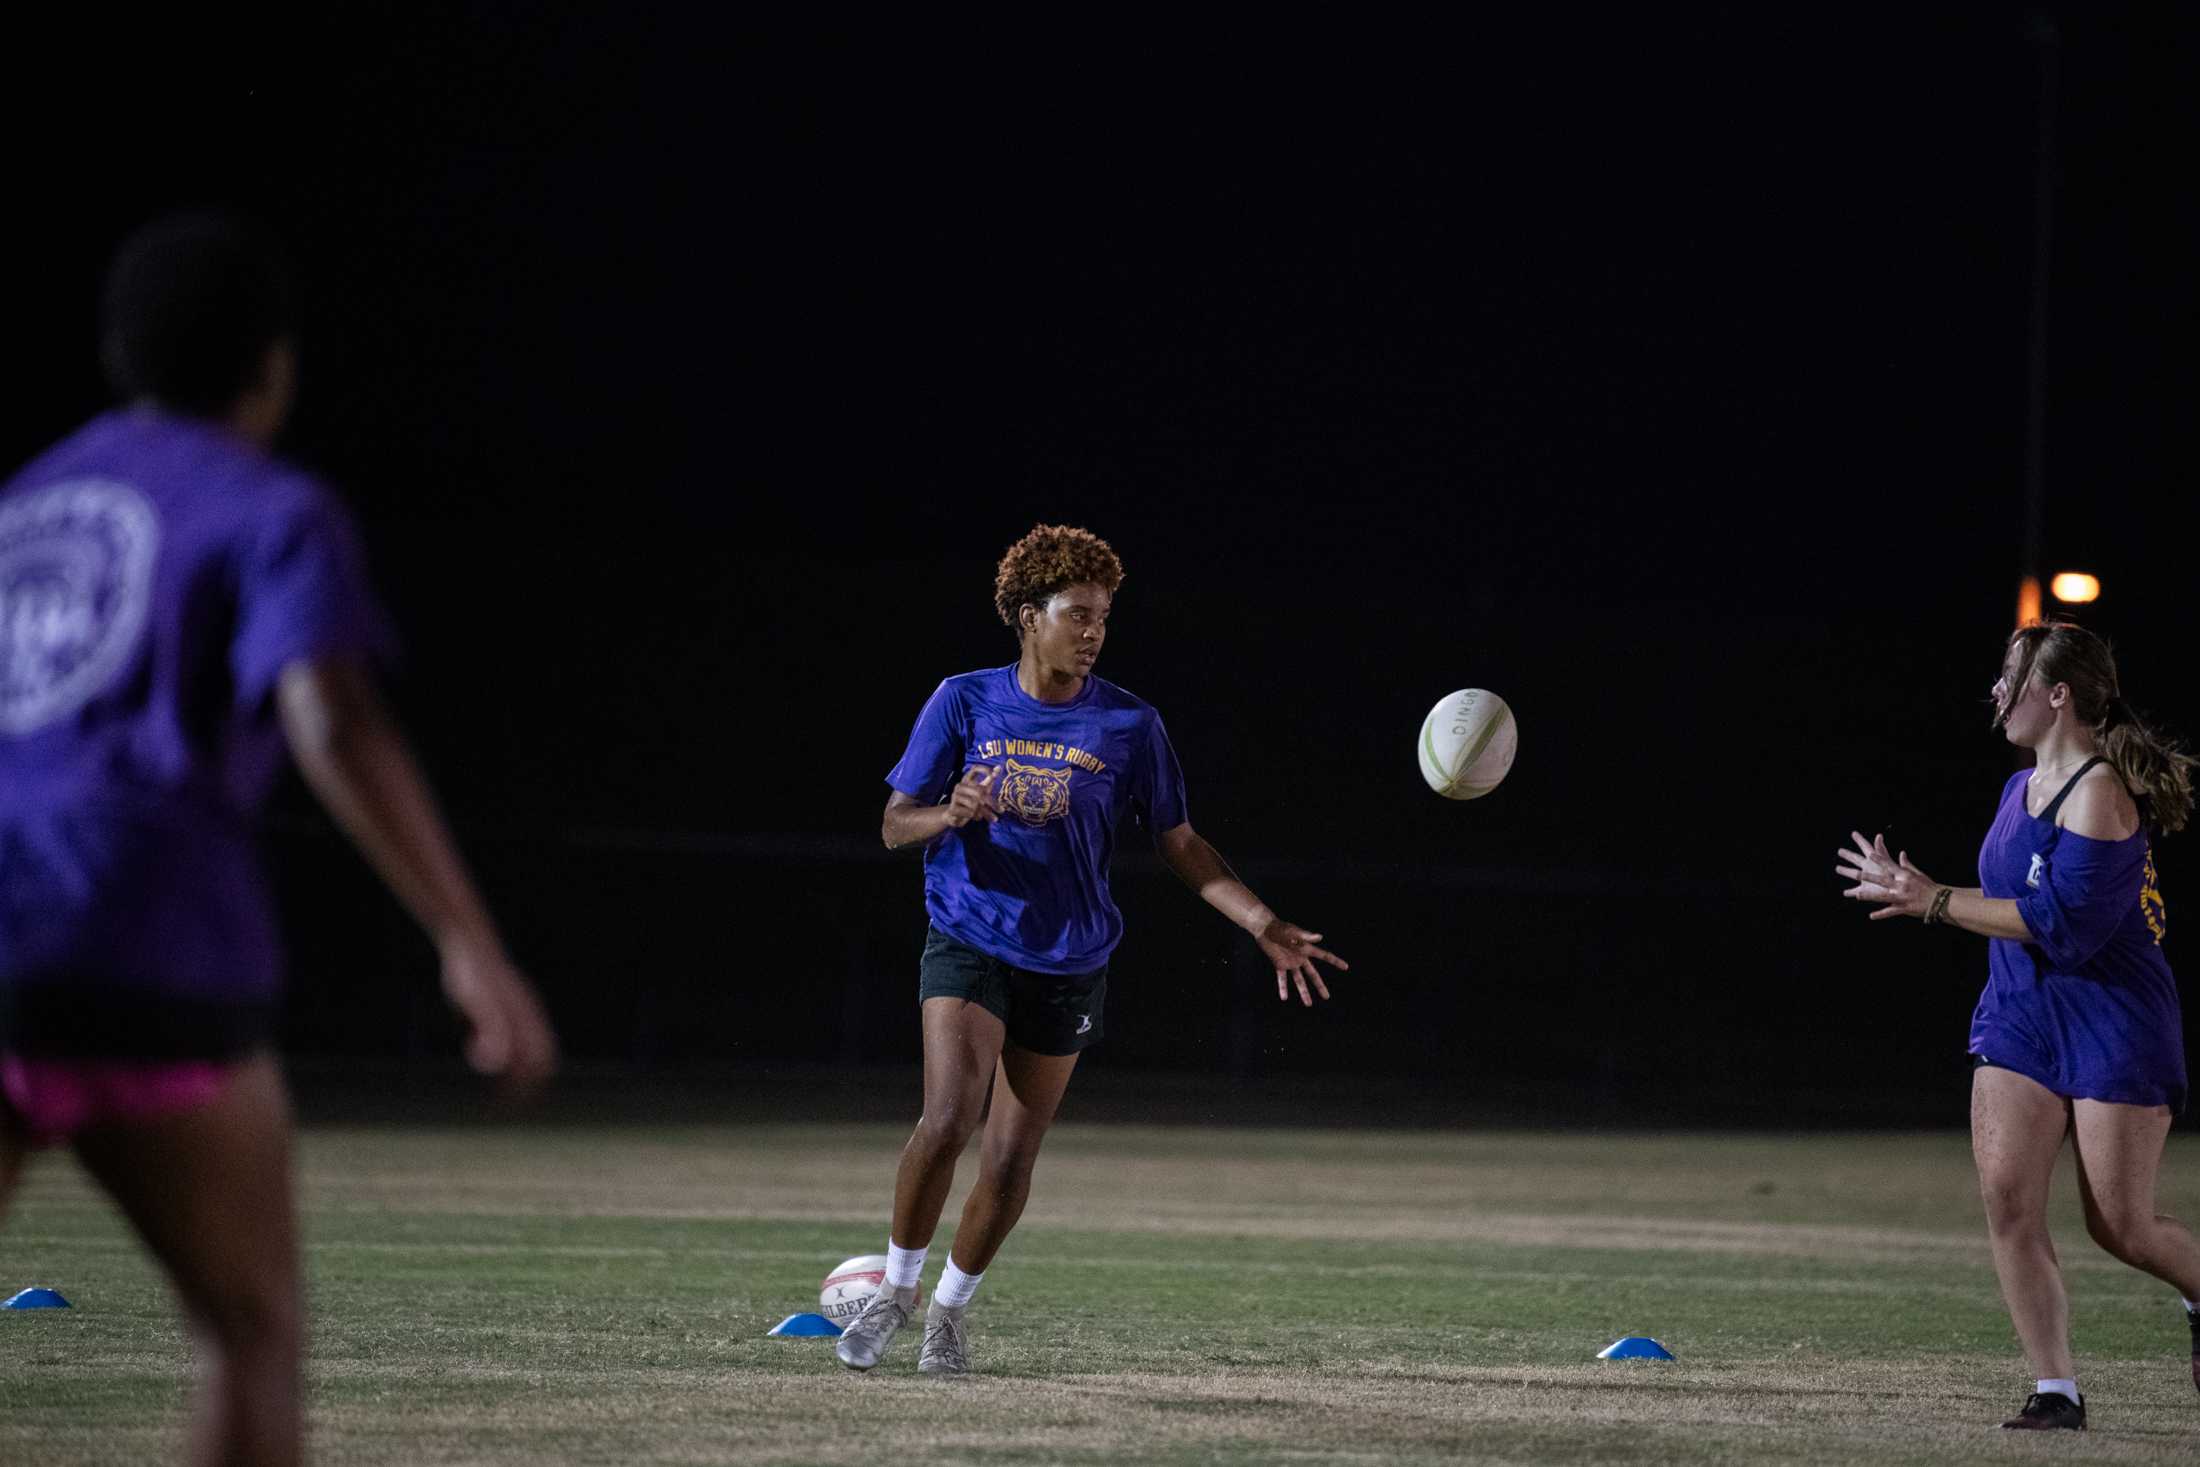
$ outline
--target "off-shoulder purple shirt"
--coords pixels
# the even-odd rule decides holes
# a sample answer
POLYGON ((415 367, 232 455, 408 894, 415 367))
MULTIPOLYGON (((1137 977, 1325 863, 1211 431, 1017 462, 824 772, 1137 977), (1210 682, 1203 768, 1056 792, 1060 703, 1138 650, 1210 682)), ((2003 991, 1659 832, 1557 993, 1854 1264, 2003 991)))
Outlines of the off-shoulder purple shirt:
POLYGON ((2011 777, 1980 853, 1981 888, 1989 898, 2014 899, 2032 936, 2030 940, 1991 939, 1988 981, 1973 1017, 1969 1050, 2067 1097, 2182 1109, 2187 1088, 2179 994, 2161 945, 2166 920, 2146 830, 2117 842, 2086 837, 2028 813, 2025 798, 2028 773, 2011 777))

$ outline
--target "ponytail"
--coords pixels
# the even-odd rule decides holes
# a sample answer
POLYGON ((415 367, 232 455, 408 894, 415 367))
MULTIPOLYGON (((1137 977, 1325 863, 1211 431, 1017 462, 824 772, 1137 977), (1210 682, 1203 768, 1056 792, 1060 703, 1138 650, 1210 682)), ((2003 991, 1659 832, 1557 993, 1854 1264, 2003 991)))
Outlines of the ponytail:
POLYGON ((2122 697, 2113 654, 2105 638, 2075 623, 2031 623, 2017 629, 2008 637, 2008 650, 2019 654, 2014 671, 2008 671, 2009 653, 2004 656, 2006 697, 1997 696, 1997 726, 2004 725, 2017 696, 2035 680, 2043 685, 2068 684, 2073 712, 2094 734, 2096 744, 2140 806, 2145 823, 2166 834, 2183 828, 2193 811, 2192 770, 2197 761, 2173 741, 2146 724, 2122 697))
POLYGON ((2145 812, 2149 822, 2164 833, 2176 832, 2186 824, 2193 805, 2191 772, 2196 760, 2137 717, 2119 695, 2111 700, 2099 737, 2099 748, 2145 812))

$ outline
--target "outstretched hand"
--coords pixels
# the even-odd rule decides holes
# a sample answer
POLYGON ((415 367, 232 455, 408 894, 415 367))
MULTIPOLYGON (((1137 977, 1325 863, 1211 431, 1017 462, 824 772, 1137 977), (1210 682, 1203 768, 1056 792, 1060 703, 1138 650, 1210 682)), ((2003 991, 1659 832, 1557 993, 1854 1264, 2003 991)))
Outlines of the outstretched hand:
POLYGON ((1856 849, 1840 848, 1835 873, 1856 883, 1842 894, 1847 898, 1877 904, 1877 909, 1868 914, 1874 920, 1898 916, 1924 917, 1937 891, 1937 884, 1910 862, 1906 852, 1891 854, 1881 834, 1868 840, 1858 832, 1851 832, 1856 849))
POLYGON ((1330 995, 1314 960, 1318 958, 1341 971, 1349 971, 1349 963, 1318 945, 1323 936, 1278 918, 1273 921, 1254 939, 1275 969, 1279 1000, 1289 1001, 1291 984, 1295 981, 1298 995, 1303 1005, 1311 1006, 1315 994, 1326 1000, 1330 995))
POLYGON ((446 996, 469 1027, 464 1049, 469 1064, 477 1071, 500 1078, 502 1089, 513 1098, 524 1098, 536 1091, 554 1074, 558 1063, 558 1046, 546 1014, 531 984, 498 948, 467 943, 451 947, 443 954, 443 985, 446 996))

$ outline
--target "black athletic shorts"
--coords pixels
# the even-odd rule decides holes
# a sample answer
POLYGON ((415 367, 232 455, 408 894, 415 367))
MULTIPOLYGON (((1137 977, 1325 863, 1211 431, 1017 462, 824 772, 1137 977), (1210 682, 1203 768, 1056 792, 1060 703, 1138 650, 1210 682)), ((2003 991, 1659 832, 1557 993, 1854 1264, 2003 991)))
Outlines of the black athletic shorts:
POLYGON ((1107 967, 1081 975, 1061 975, 1021 969, 978 950, 933 927, 929 927, 920 965, 920 1002, 934 998, 953 998, 976 1002, 1004 1023, 1008 1040, 1020 1048, 1041 1055, 1058 1056, 1076 1053, 1103 1038, 1107 967))
POLYGON ((277 999, 204 999, 87 974, 53 973, 30 979, 0 973, 0 1050, 30 1058, 164 1062, 233 1062, 273 1044, 279 1018, 277 999))

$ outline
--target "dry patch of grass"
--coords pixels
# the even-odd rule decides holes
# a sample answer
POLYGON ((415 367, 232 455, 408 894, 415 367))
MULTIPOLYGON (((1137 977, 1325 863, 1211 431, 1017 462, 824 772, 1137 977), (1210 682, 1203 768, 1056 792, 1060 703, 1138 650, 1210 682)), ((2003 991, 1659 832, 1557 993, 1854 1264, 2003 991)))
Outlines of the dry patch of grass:
MULTIPOLYGON (((1286 1372, 1231 1370, 1181 1376, 1133 1371, 940 1383, 905 1374, 853 1378, 840 1372, 724 1378, 598 1379, 579 1394, 544 1381, 516 1404, 491 1412, 448 1408, 408 1414, 401 1431, 418 1463, 541 1461, 666 1463, 751 1462, 870 1464, 884 1452, 901 1462, 1119 1462, 1518 1463, 1658 1462, 1848 1464, 1900 1467, 2025 1460, 2037 1449, 1995 1426, 2015 1402, 1976 1385, 1990 1363, 1963 1359, 1925 1370, 1880 1364, 1796 1371, 1776 1361, 1724 1371, 1655 1364, 1528 1369, 1446 1365, 1286 1372)), ((2167 1464, 2194 1460, 2190 1404, 2141 1398, 2059 1453, 2098 1463, 2167 1464)), ((376 1443, 396 1430, 385 1400, 320 1410, 322 1440, 360 1442, 363 1455, 330 1450, 327 1461, 389 1462, 376 1443)), ((2103 1388, 2132 1385, 2106 1375, 2103 1388)))

